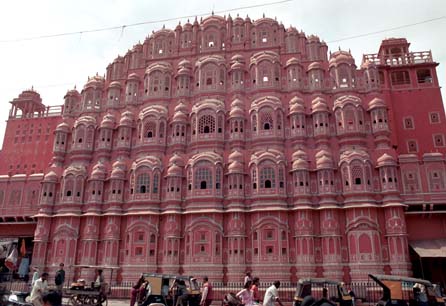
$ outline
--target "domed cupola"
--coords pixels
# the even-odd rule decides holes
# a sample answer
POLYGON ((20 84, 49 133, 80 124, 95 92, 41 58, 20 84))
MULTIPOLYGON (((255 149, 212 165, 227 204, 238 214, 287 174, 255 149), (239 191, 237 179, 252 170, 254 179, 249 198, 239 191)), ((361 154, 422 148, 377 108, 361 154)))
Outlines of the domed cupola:
POLYGON ((64 97, 64 102, 63 115, 66 116, 74 116, 80 109, 80 105, 82 96, 81 95, 77 90, 76 88, 73 89, 68 91, 64 97))
POLYGON ((386 193, 389 192, 394 192, 398 191, 398 178, 397 163, 394 157, 386 153, 382 154, 377 160, 377 167, 379 170, 380 179, 382 188, 382 192, 386 193))
POLYGON ((321 150, 316 153, 315 157, 317 173, 319 194, 332 194, 335 192, 334 179, 334 164, 333 159, 331 153, 325 150, 321 150))
POLYGON ((167 184, 166 195, 167 199, 174 200, 180 200, 181 198, 182 190, 183 171, 185 163, 184 158, 180 154, 174 153, 169 160, 166 178, 166 186, 167 184))
POLYGON ((313 91, 319 91, 323 89, 324 88, 325 76, 325 70, 323 65, 319 62, 313 62, 307 66, 307 74, 309 81, 310 89, 313 91))
POLYGON ((63 161, 64 156, 67 150, 68 138, 68 137, 70 133, 70 127, 69 125, 65 120, 58 125, 57 126, 55 130, 55 136, 54 141, 53 150, 55 157, 58 161, 63 161))
POLYGON ((329 109, 327 103, 324 98, 320 97, 316 97, 312 102, 312 107, 311 111, 312 115, 314 129, 313 129, 315 137, 320 136, 328 137, 329 133, 329 119, 328 117, 329 113, 329 109))
POLYGON ((244 157, 242 152, 236 149, 230 153, 228 157, 228 174, 227 172, 228 180, 228 195, 231 197, 244 197, 244 177, 245 173, 244 164, 244 157))
POLYGON ((339 51, 332 53, 329 62, 329 70, 331 78, 334 83, 334 88, 338 90, 343 89, 349 89, 354 88, 356 84, 355 81, 356 67, 352 55, 348 52, 339 50, 339 51))
POLYGON ((105 78, 97 74, 93 77, 89 78, 83 89, 82 94, 83 105, 82 110, 85 112, 93 112, 100 111, 102 107, 102 102, 101 104, 103 90, 105 82, 105 78))
POLYGON ((374 136, 375 144, 376 142, 377 147, 390 147, 390 140, 389 138, 390 134, 390 130, 388 122, 388 118, 387 105, 381 98, 375 97, 369 102, 368 106, 368 110, 370 114, 372 125, 372 132, 374 136))
POLYGON ((301 138, 306 136, 306 112, 305 105, 303 99, 295 95, 289 102, 289 117, 291 129, 291 136, 301 138))

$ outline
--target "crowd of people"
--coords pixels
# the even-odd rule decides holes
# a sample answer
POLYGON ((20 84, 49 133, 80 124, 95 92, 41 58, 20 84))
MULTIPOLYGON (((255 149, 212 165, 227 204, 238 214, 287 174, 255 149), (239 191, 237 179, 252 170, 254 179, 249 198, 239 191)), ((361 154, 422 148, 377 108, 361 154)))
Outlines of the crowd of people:
POLYGON ((241 304, 247 306, 251 306, 258 305, 262 303, 265 306, 274 306, 275 301, 281 306, 283 306, 278 294, 278 290, 280 286, 280 281, 275 281, 271 286, 267 288, 263 299, 262 301, 259 292, 260 279, 257 277, 252 277, 250 272, 247 272, 244 281, 244 288, 236 294, 236 297, 240 299, 241 304))
MULTIPOLYGON (((30 295, 28 299, 34 306, 58 306, 62 305, 62 292, 65 281, 65 276, 64 263, 60 263, 59 268, 55 274, 54 280, 55 288, 49 288, 48 283, 49 275, 46 271, 40 274, 38 267, 33 267, 33 275, 31 283, 31 291, 30 295)), ((105 290, 105 282, 102 269, 97 269, 94 281, 92 283, 92 288, 99 290, 102 294, 105 290)))
MULTIPOLYGON (((251 273, 247 272, 245 277, 243 289, 238 292, 235 296, 239 305, 249 306, 253 306, 262 304, 264 306, 274 306, 276 302, 281 306, 283 306, 278 294, 278 290, 280 286, 280 281, 275 281, 266 291, 262 301, 259 290, 260 281, 258 277, 251 278, 251 273)), ((165 290, 161 289, 162 295, 166 297, 168 296, 173 299, 172 306, 187 306, 187 302, 189 294, 188 289, 183 279, 175 279, 170 287, 167 287, 165 290)), ((142 274, 131 290, 130 299, 130 306, 135 306, 136 303, 140 304, 144 304, 144 299, 150 296, 151 291, 149 282, 142 274)), ((212 304, 214 297, 213 287, 207 276, 204 276, 202 280, 201 293, 201 299, 198 306, 209 306, 212 304)), ((191 281, 196 279, 192 278, 191 281)))

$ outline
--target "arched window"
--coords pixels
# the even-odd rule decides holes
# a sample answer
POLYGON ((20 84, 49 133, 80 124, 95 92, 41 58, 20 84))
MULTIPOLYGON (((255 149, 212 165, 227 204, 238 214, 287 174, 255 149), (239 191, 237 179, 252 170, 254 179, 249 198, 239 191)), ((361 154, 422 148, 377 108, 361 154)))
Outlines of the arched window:
POLYGON ((260 188, 275 188, 275 169, 269 166, 267 167, 263 167, 260 171, 260 188))
POLYGON ((363 172, 362 167, 358 165, 354 165, 351 169, 352 178, 353 178, 355 186, 356 185, 360 185, 362 184, 363 172))
POLYGON ((195 189, 211 189, 212 187, 212 172, 210 168, 204 167, 198 167, 195 171, 195 189))
POLYGON ((263 130, 269 130, 273 128, 273 110, 268 108, 269 109, 262 110, 261 114, 260 115, 260 125, 263 130))
POLYGON ((145 132, 147 138, 151 138, 155 137, 156 133, 156 123, 152 121, 146 123, 146 129, 145 127, 146 132, 146 134, 145 132))
POLYGON ((136 181, 136 192, 139 193, 144 193, 149 192, 150 188, 150 179, 149 174, 145 173, 142 173, 138 175, 136 181))
POLYGON ((214 116, 210 115, 203 115, 199 118, 198 129, 199 134, 214 133, 215 131, 215 120, 214 116))

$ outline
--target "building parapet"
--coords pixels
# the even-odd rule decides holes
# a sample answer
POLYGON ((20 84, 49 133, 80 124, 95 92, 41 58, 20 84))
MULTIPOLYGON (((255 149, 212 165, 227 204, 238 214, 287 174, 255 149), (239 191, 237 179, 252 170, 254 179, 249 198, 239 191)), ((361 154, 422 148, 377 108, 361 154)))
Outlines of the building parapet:
POLYGON ((363 54, 363 63, 368 61, 373 63, 377 65, 382 65, 397 66, 418 64, 425 63, 434 63, 431 51, 423 51, 419 52, 410 52, 406 54, 381 54, 377 53, 371 54, 363 54))

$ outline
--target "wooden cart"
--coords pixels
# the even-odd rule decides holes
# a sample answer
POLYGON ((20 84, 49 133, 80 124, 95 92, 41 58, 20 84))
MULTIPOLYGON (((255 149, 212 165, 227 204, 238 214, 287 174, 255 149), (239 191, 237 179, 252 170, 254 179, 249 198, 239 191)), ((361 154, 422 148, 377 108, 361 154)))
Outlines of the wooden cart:
POLYGON ((69 297, 69 304, 75 306, 87 305, 92 306, 108 306, 108 296, 111 290, 109 286, 112 280, 113 271, 120 267, 100 266, 72 266, 69 270, 74 269, 73 274, 80 273, 82 269, 94 269, 95 271, 100 269, 104 271, 106 270, 110 270, 110 279, 109 283, 105 283, 98 287, 95 286, 94 282, 85 282, 81 283, 77 282, 72 282, 70 288, 64 289, 64 295, 69 297))

